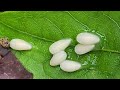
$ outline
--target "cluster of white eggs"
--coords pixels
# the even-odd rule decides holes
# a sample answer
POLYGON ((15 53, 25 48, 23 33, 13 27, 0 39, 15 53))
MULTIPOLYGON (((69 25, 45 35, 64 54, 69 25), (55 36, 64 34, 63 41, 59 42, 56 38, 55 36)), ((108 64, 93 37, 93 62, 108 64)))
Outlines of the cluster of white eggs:
POLYGON ((66 54, 65 50, 70 44, 72 40, 73 39, 63 39, 58 41, 57 41, 52 44, 49 48, 50 53, 54 55, 53 56, 50 61, 50 65, 53 66, 55 66, 60 65, 61 69, 68 72, 73 72, 74 70, 78 70, 81 66, 82 65, 77 62, 69 60, 66 60, 67 56, 67 52, 66 54))
POLYGON ((88 52, 89 52, 94 49, 96 42, 97 44, 100 40, 101 39, 97 36, 93 34, 85 32, 86 33, 81 33, 77 35, 76 39, 79 44, 78 43, 75 47, 75 52, 80 55, 84 54, 88 52))
MULTIPOLYGON (((53 66, 61 65, 60 66, 60 68, 64 71, 69 72, 73 72, 79 70, 81 67, 82 66, 81 63, 75 61, 69 60, 67 60, 67 52, 66 54, 65 50, 71 43, 72 39, 70 38, 66 39, 59 40, 53 43, 49 48, 50 53, 54 55, 53 56, 50 61, 50 65, 53 66)), ((76 45, 74 49, 76 54, 83 55, 81 54, 85 54, 93 50, 95 46, 95 44, 97 44, 100 40, 100 38, 98 36, 91 33, 85 32, 78 34, 76 38, 76 39, 79 44, 76 45)), ((10 42, 10 47, 15 50, 28 50, 32 49, 32 45, 29 43, 21 39, 12 39, 10 42)))
MULTIPOLYGON (((66 60, 67 56, 67 52, 66 54, 65 50, 70 44, 72 40, 73 39, 63 39, 58 41, 57 41, 52 44, 49 48, 50 53, 54 55, 53 56, 50 61, 50 65, 53 66, 61 65, 60 66, 60 68, 64 71, 69 72, 73 72, 79 70, 81 67, 81 63, 74 61, 70 60, 66 60)), ((76 39, 79 44, 78 43, 75 47, 75 51, 77 55, 78 54, 81 55, 89 52, 93 50, 95 46, 95 44, 99 42, 100 40, 100 38, 98 36, 91 33, 85 32, 78 34, 76 38, 76 39)))

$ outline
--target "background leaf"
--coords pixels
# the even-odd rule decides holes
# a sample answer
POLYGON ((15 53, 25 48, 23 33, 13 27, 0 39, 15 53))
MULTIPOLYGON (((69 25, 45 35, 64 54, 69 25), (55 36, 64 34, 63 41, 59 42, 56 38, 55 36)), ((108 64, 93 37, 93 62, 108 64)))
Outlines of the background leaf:
POLYGON ((120 30, 120 12, 108 12, 96 11, 84 12, 80 11, 72 12, 74 11, 69 12, 65 11, 58 12, 39 11, 35 12, 26 12, 24 11, 20 12, 13 11, 15 12, 8 11, 10 12, 6 12, 0 13, 0 37, 1 37, 5 36, 10 38, 11 39, 16 38, 20 38, 29 42, 33 45, 33 49, 30 51, 18 51, 12 50, 13 52, 25 67, 27 69, 34 74, 34 78, 37 79, 42 78, 40 79, 49 78, 62 78, 66 79, 67 78, 71 79, 76 78, 120 78, 120 47, 119 49, 120 41, 120 36, 119 38, 120 30), (54 42, 58 40, 64 38, 72 38, 72 44, 65 50, 68 54, 67 60, 68 59, 69 59, 80 62, 83 65, 81 70, 71 73, 67 73, 61 70, 59 66, 55 67, 50 67, 49 62, 52 56, 49 52, 49 46, 54 42), (74 46, 77 44, 76 39, 76 35, 83 31, 91 32, 96 34, 100 36, 101 40, 99 44, 97 44, 95 49, 92 51, 84 55, 76 55, 74 51, 74 46))

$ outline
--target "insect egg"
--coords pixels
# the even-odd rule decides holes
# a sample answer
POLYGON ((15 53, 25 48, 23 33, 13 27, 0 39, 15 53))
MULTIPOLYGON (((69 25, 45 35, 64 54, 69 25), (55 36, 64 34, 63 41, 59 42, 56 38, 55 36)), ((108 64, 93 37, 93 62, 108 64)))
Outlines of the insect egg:
POLYGON ((73 72, 79 70, 81 68, 81 64, 79 62, 68 60, 63 61, 60 65, 60 68, 64 71, 69 72, 73 72))
POLYGON ((53 66, 59 65, 60 63, 64 61, 67 57, 67 53, 65 51, 61 51, 53 55, 52 59, 50 61, 50 65, 53 66))
POLYGON ((78 34, 76 38, 79 43, 82 44, 95 44, 99 42, 100 40, 100 38, 98 36, 91 33, 85 32, 78 34))
POLYGON ((57 41, 52 44, 49 48, 50 53, 53 54, 54 54, 61 51, 65 50, 70 44, 72 40, 73 39, 64 39, 57 41))
POLYGON ((75 47, 75 52, 80 55, 87 53, 94 49, 95 45, 87 45, 77 44, 75 47))
POLYGON ((12 39, 10 42, 10 47, 15 50, 28 50, 32 49, 32 45, 29 43, 21 39, 12 39))

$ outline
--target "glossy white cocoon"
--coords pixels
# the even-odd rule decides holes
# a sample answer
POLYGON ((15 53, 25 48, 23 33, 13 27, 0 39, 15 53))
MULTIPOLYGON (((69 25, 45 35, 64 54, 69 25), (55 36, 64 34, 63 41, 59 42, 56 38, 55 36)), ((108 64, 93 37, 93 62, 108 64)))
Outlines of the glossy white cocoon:
POLYGON ((97 35, 91 34, 93 33, 83 32, 85 33, 81 33, 77 35, 76 40, 81 44, 95 44, 99 42, 100 40, 100 39, 97 35))
POLYGON ((53 56, 50 61, 50 65, 53 66, 57 66, 58 65, 65 60, 66 60, 67 56, 67 53, 65 51, 61 51, 57 53, 53 55, 53 56))
POLYGON ((68 60, 63 61, 60 65, 60 68, 64 71, 69 72, 73 72, 79 70, 81 68, 81 64, 79 62, 68 60))
POLYGON ((21 39, 12 39, 10 42, 10 47, 15 50, 28 50, 32 49, 32 45, 29 43, 21 39))
POLYGON ((96 45, 87 45, 77 44, 75 47, 75 52, 80 55, 87 53, 93 50, 95 46, 96 45))
POLYGON ((50 53, 53 54, 54 54, 61 51, 65 50, 70 44, 72 40, 73 39, 64 39, 57 41, 52 44, 49 48, 50 53))

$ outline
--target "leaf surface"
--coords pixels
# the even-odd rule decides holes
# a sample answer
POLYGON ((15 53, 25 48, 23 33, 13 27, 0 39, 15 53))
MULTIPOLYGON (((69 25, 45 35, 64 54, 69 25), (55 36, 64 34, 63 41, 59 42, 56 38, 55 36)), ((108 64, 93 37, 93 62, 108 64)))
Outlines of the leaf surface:
POLYGON ((47 12, 49 11, 39 11, 35 12, 35 11, 32 12, 28 11, 16 12, 8 11, 10 12, 6 12, 0 13, 0 37, 1 37, 5 36, 11 38, 9 39, 18 38, 25 40, 33 45, 33 49, 30 51, 18 51, 12 50, 13 52, 21 62, 24 66, 26 68, 31 72, 34 74, 34 78, 37 79, 42 78, 40 79, 49 78, 56 78, 56 79, 60 78, 67 79, 80 78, 120 78, 120 47, 119 49, 120 41, 120 36, 119 38, 120 32, 120 12, 108 12, 96 11, 84 12, 80 11, 72 12, 64 11, 59 12, 54 11, 47 12), (68 73, 61 70, 59 66, 55 67, 50 67, 49 62, 52 56, 49 51, 49 46, 54 42, 64 38, 72 38, 72 42, 70 46, 66 49, 66 51, 68 55, 67 59, 70 59, 82 63, 82 69, 72 73, 68 73), (74 49, 75 45, 77 44, 76 39, 77 34, 81 32, 85 32, 85 31, 97 34, 100 38, 101 40, 99 44, 97 44, 94 50, 84 55, 79 55, 75 54, 74 49))

